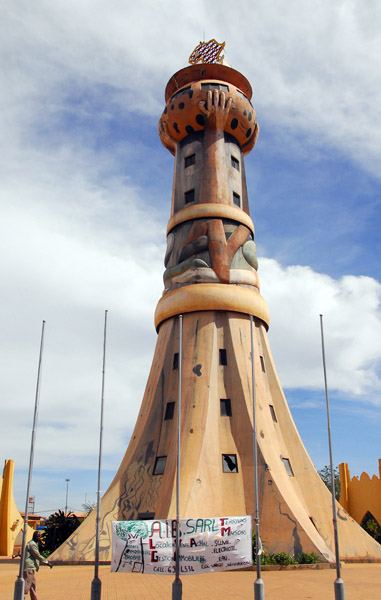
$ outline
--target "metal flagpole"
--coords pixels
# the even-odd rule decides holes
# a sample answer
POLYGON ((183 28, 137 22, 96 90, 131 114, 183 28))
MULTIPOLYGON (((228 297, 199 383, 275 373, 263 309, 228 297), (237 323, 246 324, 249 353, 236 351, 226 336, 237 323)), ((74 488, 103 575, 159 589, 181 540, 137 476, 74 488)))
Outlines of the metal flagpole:
POLYGON ((16 579, 14 591, 14 600, 24 600, 24 596, 25 582, 23 578, 23 568, 25 557, 25 545, 28 522, 28 516, 29 498, 32 475, 34 455, 34 447, 38 415, 38 409, 42 361, 44 337, 45 323, 43 319, 40 347, 37 381, 36 389, 35 402, 33 425, 31 440, 31 444, 29 466, 28 478, 25 509, 24 524, 21 549, 21 554, 19 572, 18 578, 16 579))
POLYGON ((97 502, 96 533, 95 562, 94 575, 91 586, 91 600, 100 600, 101 596, 101 581, 98 576, 99 568, 99 543, 100 531, 101 509, 101 477, 102 455, 103 427, 104 398, 105 376, 106 341, 107 321, 108 310, 105 310, 104 331, 103 356, 102 381, 101 406, 100 427, 99 454, 98 477, 97 502))
POLYGON ((255 387, 254 360, 253 320, 253 316, 250 314, 251 351, 252 377, 252 392, 253 414, 253 441, 254 463, 254 471, 255 511, 255 522, 256 544, 256 562, 257 578, 254 584, 254 596, 255 600, 264 600, 264 583, 261 577, 261 559, 262 547, 259 529, 259 514, 258 491, 258 468, 257 445, 256 420, 256 410, 255 387))
POLYGON ((320 316, 321 338, 325 389, 326 405, 327 417, 329 450, 331 477, 332 503, 334 534, 335 551, 336 561, 336 569, 337 577, 334 583, 335 600, 345 600, 345 594, 344 583, 341 577, 341 573, 338 536, 336 508, 335 489, 332 452, 330 417, 326 368, 324 343, 323 324, 323 316, 321 313, 320 316))
POLYGON ((178 396, 178 420, 177 443, 177 468, 176 491, 176 550, 175 573, 175 579, 172 585, 172 600, 182 600, 182 583, 179 576, 180 570, 180 449, 181 413, 181 399, 182 391, 181 387, 182 381, 182 339, 183 315, 179 315, 179 347, 178 396))

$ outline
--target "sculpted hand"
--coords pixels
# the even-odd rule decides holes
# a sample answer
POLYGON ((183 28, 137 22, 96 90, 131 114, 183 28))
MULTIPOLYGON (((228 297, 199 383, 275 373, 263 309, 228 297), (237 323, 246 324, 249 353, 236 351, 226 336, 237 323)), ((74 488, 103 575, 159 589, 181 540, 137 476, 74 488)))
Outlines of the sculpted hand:
POLYGON ((206 119, 205 129, 223 130, 227 120, 232 104, 232 98, 230 98, 226 101, 225 93, 218 90, 213 90, 213 95, 211 91, 208 92, 206 101, 200 101, 198 104, 201 112, 205 115, 206 119))
POLYGON ((160 118, 158 126, 159 135, 164 146, 171 151, 172 155, 176 153, 177 143, 175 139, 170 135, 168 128, 168 124, 160 118))

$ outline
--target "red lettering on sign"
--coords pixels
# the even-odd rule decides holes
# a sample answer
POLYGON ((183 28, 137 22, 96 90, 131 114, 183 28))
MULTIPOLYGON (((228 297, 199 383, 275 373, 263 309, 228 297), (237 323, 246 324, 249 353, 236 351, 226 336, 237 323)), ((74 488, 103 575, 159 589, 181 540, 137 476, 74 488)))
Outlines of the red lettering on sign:
POLYGON ((172 537, 176 537, 176 527, 177 523, 176 520, 172 520, 172 537))
POLYGON ((151 532, 151 534, 152 536, 155 531, 159 533, 159 534, 161 538, 161 523, 158 521, 154 521, 156 522, 153 522, 151 532))

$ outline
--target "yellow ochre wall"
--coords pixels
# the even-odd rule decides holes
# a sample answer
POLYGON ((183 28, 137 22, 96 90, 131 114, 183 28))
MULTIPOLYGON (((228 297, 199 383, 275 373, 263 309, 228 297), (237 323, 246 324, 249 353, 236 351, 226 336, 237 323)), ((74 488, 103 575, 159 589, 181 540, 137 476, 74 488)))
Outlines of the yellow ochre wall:
POLYGON ((343 507, 352 517, 356 521, 360 524, 368 510, 378 522, 381 523, 381 459, 379 459, 379 478, 376 474, 371 477, 363 471, 359 479, 355 475, 351 480, 349 468, 347 463, 341 463, 339 467, 341 487, 340 503, 343 507))
MULTIPOLYGON (((5 460, 3 473, 3 477, 0 476, 0 556, 12 556, 16 539, 22 530, 23 523, 23 519, 16 506, 13 495, 13 484, 14 464, 14 460, 5 460)), ((27 541, 31 540, 33 533, 33 529, 28 526, 27 535, 27 541)))

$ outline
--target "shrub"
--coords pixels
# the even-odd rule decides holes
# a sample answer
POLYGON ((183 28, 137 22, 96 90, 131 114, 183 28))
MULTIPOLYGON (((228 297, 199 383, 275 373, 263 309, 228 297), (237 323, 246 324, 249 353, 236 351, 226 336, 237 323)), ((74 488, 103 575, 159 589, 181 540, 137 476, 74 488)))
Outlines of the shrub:
POLYGON ((316 564, 322 562, 320 558, 314 553, 305 553, 303 552, 298 555, 297 562, 299 564, 316 564))
POLYGON ((270 565, 275 564, 274 557, 274 555, 266 552, 267 551, 263 551, 261 555, 261 565, 270 565))
POLYGON ((273 555, 275 563, 275 564, 284 565, 284 566, 289 565, 296 564, 296 562, 293 557, 288 554, 284 552, 283 552, 273 555))

